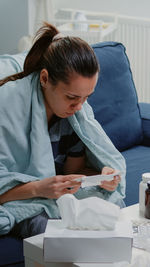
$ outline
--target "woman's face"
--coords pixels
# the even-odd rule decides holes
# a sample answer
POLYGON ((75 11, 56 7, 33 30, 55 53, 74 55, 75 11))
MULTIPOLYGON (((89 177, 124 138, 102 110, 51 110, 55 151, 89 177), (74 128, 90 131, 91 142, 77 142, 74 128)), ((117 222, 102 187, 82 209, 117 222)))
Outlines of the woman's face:
POLYGON ((53 86, 48 80, 47 82, 43 88, 43 92, 45 100, 45 104, 47 112, 51 118, 54 114, 62 118, 66 118, 73 115, 76 112, 81 109, 83 104, 87 99, 94 91, 98 76, 98 74, 96 74, 92 77, 90 78, 84 77, 78 74, 73 74, 69 84, 66 84, 60 81, 56 86, 53 86))

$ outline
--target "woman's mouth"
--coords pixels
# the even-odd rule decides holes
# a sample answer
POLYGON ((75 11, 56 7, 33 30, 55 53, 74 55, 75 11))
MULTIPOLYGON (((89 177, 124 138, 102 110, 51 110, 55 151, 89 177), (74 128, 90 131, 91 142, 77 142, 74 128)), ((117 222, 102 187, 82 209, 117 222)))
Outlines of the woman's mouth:
POLYGON ((70 113, 66 112, 67 116, 71 116, 74 115, 75 112, 70 113))

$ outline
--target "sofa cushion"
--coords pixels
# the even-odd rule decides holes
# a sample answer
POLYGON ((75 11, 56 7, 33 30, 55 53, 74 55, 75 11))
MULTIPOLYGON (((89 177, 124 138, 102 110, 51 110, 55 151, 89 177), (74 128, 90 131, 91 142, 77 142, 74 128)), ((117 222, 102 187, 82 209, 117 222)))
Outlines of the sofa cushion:
POLYGON ((124 46, 122 44, 113 42, 107 42, 103 43, 100 43, 92 46, 99 62, 100 62, 100 76, 97 83, 94 94, 90 97, 88 101, 92 107, 95 113, 95 117, 102 126, 116 147, 121 151, 122 151, 136 144, 140 144, 143 138, 142 134, 142 130, 141 121, 137 100, 137 96, 128 59, 126 55, 124 46))
POLYGON ((142 174, 148 172, 150 172, 150 147, 142 146, 135 146, 123 152, 122 153, 126 161, 127 166, 126 183, 126 198, 124 199, 125 203, 127 206, 135 204, 139 202, 139 184, 142 179, 142 174))
POLYGON ((150 103, 139 103, 140 112, 142 120, 143 135, 144 137, 143 141, 143 145, 150 146, 150 103))

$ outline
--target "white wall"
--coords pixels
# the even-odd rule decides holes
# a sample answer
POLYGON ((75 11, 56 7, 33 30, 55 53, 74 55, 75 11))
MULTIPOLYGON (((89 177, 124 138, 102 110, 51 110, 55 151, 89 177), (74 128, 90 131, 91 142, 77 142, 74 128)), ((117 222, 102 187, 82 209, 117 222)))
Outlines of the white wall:
POLYGON ((24 35, 28 34, 28 5, 27 0, 0 0, 0 54, 9 53, 16 53, 17 49, 18 40, 24 35))
POLYGON ((150 0, 53 0, 53 6, 57 9, 61 7, 79 9, 89 10, 93 11, 102 12, 109 12, 134 16, 146 17, 150 17, 150 0))
MULTIPOLYGON (((33 11, 35 10, 31 10, 31 3, 38 0, 0 0, 0 54, 7 53, 17 53, 17 48, 18 42, 21 37, 29 34, 32 30, 31 23, 34 16, 33 11)), ((57 9, 63 7, 87 10, 103 12, 109 12, 134 16, 149 17, 150 15, 150 0, 52 0, 54 9, 57 9)))

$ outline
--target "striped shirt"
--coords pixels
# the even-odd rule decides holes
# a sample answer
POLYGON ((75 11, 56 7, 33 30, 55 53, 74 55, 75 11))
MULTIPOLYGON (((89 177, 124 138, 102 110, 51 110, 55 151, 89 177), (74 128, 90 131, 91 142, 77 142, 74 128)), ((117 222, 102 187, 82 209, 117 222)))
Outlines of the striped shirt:
POLYGON ((65 161, 68 156, 71 157, 79 157, 84 155, 85 147, 84 145, 72 128, 66 118, 62 119, 57 117, 56 116, 52 123, 49 131, 50 139, 52 147, 55 164, 56 172, 57 176, 59 174, 63 174, 63 166, 65 161))

